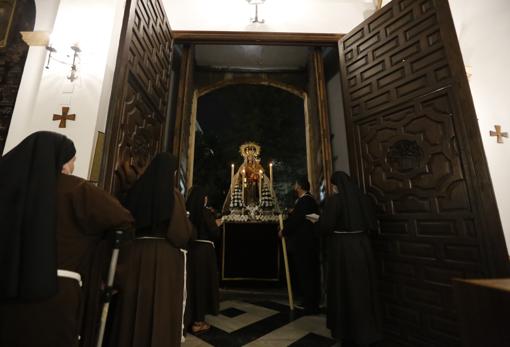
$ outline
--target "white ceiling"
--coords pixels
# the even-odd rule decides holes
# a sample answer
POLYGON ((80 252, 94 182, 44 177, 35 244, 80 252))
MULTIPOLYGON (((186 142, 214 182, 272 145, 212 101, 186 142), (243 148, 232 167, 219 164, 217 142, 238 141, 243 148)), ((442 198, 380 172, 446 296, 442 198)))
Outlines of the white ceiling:
POLYGON ((265 20, 264 24, 250 24, 250 19, 254 14, 254 7, 244 0, 163 0, 171 26, 173 30, 179 30, 234 31, 290 32, 323 33, 346 33, 375 11, 375 0, 268 0, 260 7, 259 16, 265 20))
MULTIPOLYGON (((346 33, 375 11, 377 0, 268 0, 259 8, 259 17, 265 20, 264 24, 250 24, 250 19, 254 14, 254 7, 245 0, 162 0, 166 10, 173 30, 196 31, 202 30, 209 31, 246 31, 279 32, 334 33, 346 33)), ((302 47, 247 45, 198 45, 195 52, 195 60, 198 66, 202 66, 222 69, 227 68, 233 70, 292 70, 301 69, 306 66, 308 55, 308 48, 302 47)), ((390 0, 383 0, 384 5, 390 0)))
POLYGON ((195 47, 195 60, 197 65, 215 68, 223 68, 245 70, 292 70, 301 69, 306 66, 309 49, 305 47, 279 46, 245 45, 199 45, 195 47))

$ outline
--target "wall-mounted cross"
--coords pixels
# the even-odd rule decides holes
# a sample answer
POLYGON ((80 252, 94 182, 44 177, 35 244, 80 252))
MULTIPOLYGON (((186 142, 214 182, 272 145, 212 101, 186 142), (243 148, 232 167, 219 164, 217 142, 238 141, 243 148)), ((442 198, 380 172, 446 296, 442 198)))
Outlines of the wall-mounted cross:
POLYGON ((55 114, 53 114, 53 121, 60 121, 59 126, 59 128, 66 128, 66 120, 75 121, 77 115, 73 114, 68 114, 70 107, 64 106, 62 108, 62 113, 61 115, 55 114))
POLYGON ((507 132, 503 132, 501 131, 501 127, 500 125, 496 125, 494 126, 496 131, 490 131, 490 136, 497 137, 497 143, 503 143, 503 137, 508 138, 508 134, 507 132))

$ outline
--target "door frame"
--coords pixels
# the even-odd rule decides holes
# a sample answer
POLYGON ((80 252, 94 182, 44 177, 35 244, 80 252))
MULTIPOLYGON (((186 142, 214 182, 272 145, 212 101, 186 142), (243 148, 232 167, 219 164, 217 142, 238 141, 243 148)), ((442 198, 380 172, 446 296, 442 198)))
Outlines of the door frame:
MULTIPOLYGON (((304 90, 298 88, 278 81, 265 78, 249 77, 247 78, 240 77, 232 79, 223 80, 212 83, 194 90, 193 96, 189 134, 188 157, 186 179, 186 189, 190 189, 193 183, 194 158, 195 154, 195 141, 196 121, 198 106, 198 102, 199 98, 212 92, 229 86, 240 85, 252 85, 272 87, 279 89, 296 96, 303 100, 304 115, 305 121, 305 127, 306 149, 307 159, 312 156, 311 149, 310 118, 310 106, 308 93, 304 90)), ((311 161, 307 160, 307 172, 310 182, 315 178, 312 168, 311 161)))
POLYGON ((175 43, 194 44, 222 44, 267 45, 284 45, 301 46, 337 46, 341 38, 346 35, 340 33, 336 34, 322 33, 303 33, 281 32, 250 32, 228 31, 172 31, 172 33, 175 43))
MULTIPOLYGON (((338 42, 345 34, 313 33, 253 32, 198 31, 172 31, 172 36, 175 44, 181 44, 185 46, 193 46, 198 44, 221 45, 267 45, 320 47, 338 47, 338 42)), ((327 93, 324 87, 320 82, 324 82, 324 70, 317 58, 315 51, 310 62, 314 65, 316 84, 317 113, 319 124, 319 132, 324 140, 321 146, 321 153, 326 193, 330 193, 332 188, 328 176, 333 172, 331 137, 327 99, 327 93)), ((309 102, 310 95, 306 92, 290 86, 285 87, 283 83, 269 80, 261 81, 243 81, 239 80, 237 84, 260 84, 269 85, 276 84, 277 87, 303 98, 305 109, 305 127, 309 126, 311 121, 310 117, 309 102)), ((193 94, 190 115, 191 122, 195 121, 198 98, 207 92, 209 86, 185 91, 193 94)), ((175 115, 181 119, 176 121, 180 126, 175 129, 174 137, 178 133, 178 137, 182 144, 182 133, 187 130, 182 127, 182 119, 187 116, 181 112, 175 115)), ((314 176, 311 167, 310 160, 307 160, 307 169, 309 180, 314 176)), ((309 131, 305 130, 307 137, 307 157, 310 157, 310 146, 309 131)), ((189 138, 188 158, 193 158, 190 154, 192 150, 191 147, 194 143, 194 137, 189 138)), ((184 179, 189 186, 191 173, 187 172, 184 179)), ((173 148, 174 154, 178 156, 182 155, 180 145, 177 150, 173 148)), ((187 163, 187 169, 193 169, 193 163, 187 163)), ((320 190, 318 186, 316 194, 319 198, 320 190)))

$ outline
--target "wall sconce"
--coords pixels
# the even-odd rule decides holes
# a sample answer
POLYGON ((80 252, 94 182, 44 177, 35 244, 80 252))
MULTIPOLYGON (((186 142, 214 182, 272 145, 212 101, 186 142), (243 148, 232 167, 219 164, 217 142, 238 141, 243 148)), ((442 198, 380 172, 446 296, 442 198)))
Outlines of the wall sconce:
POLYGON ((49 52, 46 66, 44 67, 47 69, 49 69, 49 67, 52 57, 53 54, 56 53, 57 50, 50 44, 49 43, 46 47, 46 50, 50 51, 49 52))
POLYGON ((79 53, 82 52, 77 42, 70 47, 73 52, 72 59, 72 63, 70 64, 64 61, 59 60, 52 56, 57 53, 57 49, 50 44, 46 45, 46 50, 48 50, 48 56, 47 63, 45 67, 48 70, 50 66, 50 63, 52 59, 62 64, 70 65, 71 69, 70 74, 66 77, 73 83, 78 77, 77 73, 78 69, 77 68, 77 64, 76 60, 79 59, 79 53))
POLYGON ((71 48, 74 52, 73 57, 73 61, 71 67, 71 72, 69 76, 67 76, 68 79, 72 82, 73 82, 78 78, 77 73, 76 59, 79 58, 79 53, 81 53, 81 49, 79 47, 77 43, 76 43, 71 46, 71 48))
POLYGON ((250 18, 251 22, 254 23, 258 23, 263 24, 265 21, 263 19, 259 20, 258 13, 258 5, 261 5, 265 3, 265 0, 246 0, 250 5, 254 5, 255 7, 255 17, 250 18))

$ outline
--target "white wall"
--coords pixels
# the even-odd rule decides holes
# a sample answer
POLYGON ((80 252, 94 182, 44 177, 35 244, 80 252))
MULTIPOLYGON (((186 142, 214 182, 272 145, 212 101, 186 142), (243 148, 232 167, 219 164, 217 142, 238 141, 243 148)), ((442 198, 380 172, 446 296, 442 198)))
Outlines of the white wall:
MULTIPOLYGON (((31 121, 31 115, 34 110, 35 102, 38 94, 45 63, 47 52, 44 47, 36 46, 29 49, 14 109, 4 150, 4 154, 19 143, 22 139, 28 135, 31 121)), ((36 10, 36 19, 34 27, 34 31, 43 31, 52 32, 59 5, 60 0, 35 0, 36 10)))
POLYGON ((361 22, 367 15, 373 13, 374 5, 374 0, 267 0, 259 9, 259 17, 265 20, 265 24, 250 24, 250 18, 254 16, 254 6, 248 4, 246 0, 217 0, 213 1, 195 0, 163 0, 171 25, 173 30, 249 31, 274 32, 338 33, 345 33, 361 22))
POLYGON ((44 48, 38 47, 30 48, 7 140, 5 152, 9 150, 29 134, 38 130, 49 130, 63 133, 74 141, 77 149, 76 175, 87 179, 89 174, 96 130, 104 130, 106 116, 119 38, 125 0, 64 0, 58 1, 42 0, 37 2, 36 23, 41 19, 41 27, 36 26, 36 30, 51 30, 51 43, 58 51, 48 70, 44 68, 47 54, 44 48), (65 77, 69 75, 72 55, 71 44, 78 42, 82 50, 78 65, 78 79, 72 83, 65 77), (70 112, 77 115, 76 122, 68 121, 65 129, 58 128, 59 122, 52 121, 52 114, 61 112, 62 106, 70 106, 70 112), (62 64, 58 60, 67 62, 62 64))
POLYGON ((472 76, 470 80, 470 85, 479 122, 480 129, 498 205, 508 247, 510 250, 510 183, 510 165, 508 161, 510 157, 510 139, 505 139, 505 144, 498 144, 495 138, 489 136, 489 131, 494 129, 494 125, 498 124, 502 126, 503 131, 510 131, 510 70, 508 62, 510 55, 510 0, 492 0, 488 1, 470 0, 449 0, 465 64, 472 66, 472 76))

